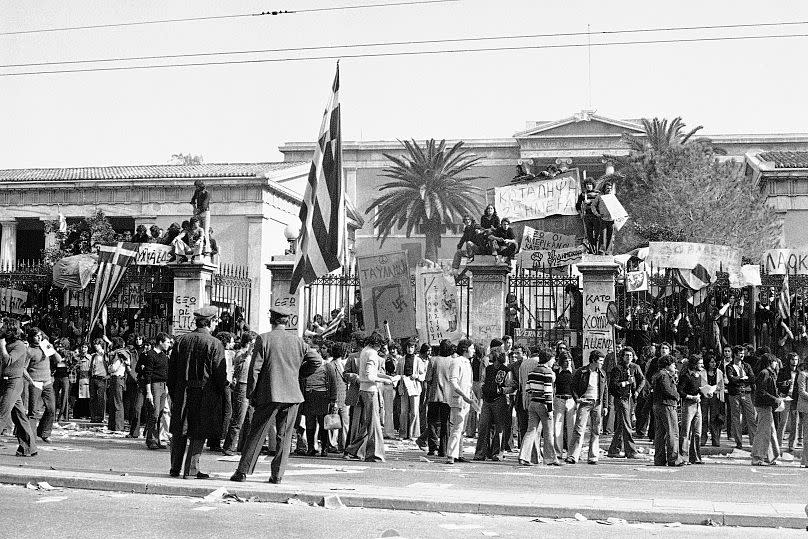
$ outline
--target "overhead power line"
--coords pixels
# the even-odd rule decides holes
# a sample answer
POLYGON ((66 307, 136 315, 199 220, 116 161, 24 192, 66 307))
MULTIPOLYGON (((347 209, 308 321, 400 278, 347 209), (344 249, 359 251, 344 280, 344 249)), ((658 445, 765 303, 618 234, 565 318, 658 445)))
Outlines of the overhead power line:
POLYGON ((74 60, 34 62, 0 65, 0 68, 39 67, 43 66, 132 61, 158 60, 256 54, 359 48, 474 42, 518 40, 529 39, 586 36, 588 40, 593 36, 604 36, 625 34, 652 33, 703 30, 732 29, 759 27, 807 25, 808 21, 789 21, 785 22, 695 26, 642 28, 585 32, 566 32, 514 35, 480 36, 462 38, 454 38, 379 42, 281 48, 207 52, 193 53, 81 59, 74 60))
POLYGON ((475 48, 431 50, 419 51, 403 51, 333 55, 251 59, 243 60, 229 60, 217 62, 195 62, 187 63, 102 67, 0 73, 0 77, 15 76, 72 73, 137 70, 226 65, 230 65, 301 61, 410 56, 463 53, 572 48, 664 44, 678 44, 708 42, 796 38, 806 38, 808 34, 776 34, 772 35, 734 36, 664 39, 591 43, 584 42, 580 43, 530 45, 475 48))
POLYGON ((257 13, 250 13, 210 16, 190 17, 116 23, 36 29, 0 32, 0 36, 21 35, 95 29, 129 27, 161 24, 206 21, 243 18, 259 16, 273 16, 310 13, 329 11, 339 11, 375 8, 458 2, 462 0, 411 0, 395 2, 326 7, 292 10, 275 10, 257 13))

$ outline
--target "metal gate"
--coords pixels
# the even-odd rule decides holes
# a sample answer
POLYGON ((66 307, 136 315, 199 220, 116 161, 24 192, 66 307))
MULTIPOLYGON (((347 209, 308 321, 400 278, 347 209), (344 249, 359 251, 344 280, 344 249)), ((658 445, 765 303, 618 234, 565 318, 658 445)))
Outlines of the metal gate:
POLYGON ((515 342, 528 346, 541 345, 552 349, 560 341, 565 342, 570 349, 580 346, 581 341, 583 308, 579 276, 557 271, 548 271, 537 269, 518 268, 509 278, 508 295, 506 299, 506 333, 513 336, 515 342))

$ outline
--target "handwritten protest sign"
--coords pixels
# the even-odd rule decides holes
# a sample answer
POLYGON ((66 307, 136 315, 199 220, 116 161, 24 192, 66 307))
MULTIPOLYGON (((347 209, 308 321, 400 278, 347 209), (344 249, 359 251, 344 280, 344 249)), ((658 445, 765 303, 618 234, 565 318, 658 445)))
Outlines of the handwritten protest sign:
POLYGON ((615 230, 619 231, 627 221, 629 217, 627 212, 614 194, 604 194, 600 195, 600 198, 606 207, 612 220, 613 220, 615 230))
POLYGON ((808 275, 808 250, 786 249, 772 249, 765 252, 763 257, 765 273, 771 275, 783 275, 787 274, 808 275))
POLYGON ((534 229, 535 228, 525 225, 522 235, 521 250, 542 250, 572 248, 576 242, 576 238, 574 236, 534 229))
POLYGON ((28 292, 4 287, 5 288, 0 288, 0 311, 2 311, 14 314, 24 314, 25 312, 24 305, 26 304, 28 297, 28 292))
POLYGON ((135 261, 135 265, 164 265, 168 264, 173 248, 169 245, 164 245, 156 243, 140 243, 135 261))
POLYGON ((383 330, 385 321, 389 326, 392 338, 410 337, 416 334, 415 311, 411 284, 406 252, 400 251, 356 258, 363 304, 363 313, 366 330, 383 330))
POLYGON ((581 261, 584 251, 584 246, 577 247, 545 250, 521 251, 518 255, 518 262, 521 267, 541 267, 546 268, 567 266, 581 261))
POLYGON ((532 182, 496 187, 494 191, 495 205, 499 214, 506 216, 515 221, 543 218, 552 215, 578 215, 575 206, 580 190, 580 184, 577 168, 558 175, 554 178, 532 182))
MULTIPOLYGON (((273 280, 271 288, 271 300, 270 309, 277 308, 282 308, 289 309, 296 312, 299 310, 300 296, 300 287, 294 295, 289 294, 289 285, 288 281, 278 280, 273 280)), ((298 332, 299 314, 294 314, 289 317, 289 322, 286 327, 287 331, 298 332)))
POLYGON ((646 262, 651 264, 655 268, 668 268, 693 269, 698 265, 703 266, 713 276, 720 271, 728 273, 731 280, 740 280, 741 266, 741 253, 739 249, 727 246, 701 243, 677 242, 649 242, 649 253, 646 262))
POLYGON ((441 340, 446 339, 456 343, 462 338, 463 333, 460 326, 460 313, 457 288, 453 278, 447 275, 440 269, 426 269, 419 268, 416 272, 416 325, 421 342, 432 344, 438 344, 441 340))
POLYGON ((598 350, 605 354, 614 349, 614 342, 613 327, 607 315, 609 305, 614 303, 614 286, 610 281, 597 281, 590 282, 584 296, 583 315, 583 346, 584 352, 583 357, 588 358, 591 351, 598 350))

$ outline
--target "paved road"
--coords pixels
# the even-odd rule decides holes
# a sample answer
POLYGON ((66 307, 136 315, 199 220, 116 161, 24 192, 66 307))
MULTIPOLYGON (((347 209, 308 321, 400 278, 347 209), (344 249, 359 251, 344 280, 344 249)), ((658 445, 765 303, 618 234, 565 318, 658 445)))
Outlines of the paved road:
POLYGON ((36 537, 85 538, 89 536, 110 538, 151 537, 188 537, 191 529, 195 537, 216 537, 242 535, 248 537, 327 537, 331 539, 395 537, 457 539, 472 537, 489 537, 518 538, 536 536, 563 538, 592 536, 614 538, 658 536, 665 538, 694 537, 777 537, 804 536, 805 532, 798 530, 688 526, 673 527, 655 524, 624 524, 606 525, 595 522, 543 522, 527 517, 511 517, 382 510, 378 509, 346 508, 330 510, 319 507, 280 504, 207 502, 191 498, 103 492, 87 490, 33 491, 20 486, 0 486, 0 529, 6 530, 8 537, 36 537))
MULTIPOLYGON (((388 462, 371 464, 343 460, 336 456, 325 458, 292 457, 284 483, 323 481, 336 486, 367 485, 408 486, 414 489, 501 489, 513 492, 531 491, 564 494, 597 494, 608 496, 643 498, 667 498, 739 502, 808 503, 808 470, 799 468, 797 462, 769 467, 751 467, 747 459, 709 458, 707 465, 678 468, 653 467, 650 460, 602 459, 598 466, 579 464, 558 468, 539 466, 524 468, 516 466, 516 454, 509 455, 506 461, 447 465, 440 459, 426 463, 425 454, 412 445, 388 440, 388 462)), ((169 451, 149 451, 142 440, 77 437, 62 431, 65 436, 55 435, 53 444, 40 446, 39 457, 25 459, 13 456, 16 445, 13 438, 0 438, 0 465, 71 471, 90 471, 116 475, 167 476, 169 451)), ((237 457, 225 457, 217 453, 205 452, 201 468, 219 478, 228 478, 235 469, 237 457)), ((269 462, 262 459, 252 480, 265 481, 269 474, 269 462)), ((466 442, 466 455, 474 449, 466 442)))

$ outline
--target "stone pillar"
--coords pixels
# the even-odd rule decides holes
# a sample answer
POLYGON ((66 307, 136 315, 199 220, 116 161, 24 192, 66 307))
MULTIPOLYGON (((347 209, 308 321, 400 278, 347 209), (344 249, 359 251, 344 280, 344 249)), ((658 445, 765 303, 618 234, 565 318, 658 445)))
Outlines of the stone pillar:
POLYGON ((212 275, 219 268, 211 263, 195 263, 169 264, 174 274, 174 288, 172 301, 173 307, 172 313, 171 332, 176 335, 181 335, 195 329, 193 312, 199 308, 211 305, 211 287, 212 275))
POLYGON ((261 215, 247 217, 247 257, 247 264, 252 285, 250 316, 250 327, 257 332, 261 333, 271 330, 268 316, 270 296, 270 276, 265 263, 269 258, 268 247, 270 222, 261 215))
POLYGON ((614 328, 607 318, 607 311, 610 305, 615 305, 612 309, 616 312, 615 281, 618 265, 611 256, 590 255, 585 254, 581 263, 578 264, 578 271, 582 274, 583 288, 583 363, 587 364, 591 350, 600 350, 605 354, 615 349, 614 328))
MULTIPOLYGON (((471 283, 469 293, 470 300, 469 319, 460 327, 464 332, 468 331, 468 337, 476 343, 482 343, 487 346, 492 338, 503 338, 505 330, 505 299, 508 288, 508 275, 511 268, 507 265, 497 265, 492 257, 477 256, 473 262, 467 264, 466 269, 470 276, 471 283), (488 257, 492 263, 487 262, 488 257)), ((467 313, 463 312, 460 319, 465 319, 467 313)))
POLYGON ((4 269, 12 269, 16 267, 16 262, 17 254, 16 250, 17 234, 17 220, 12 218, 0 220, 0 226, 2 226, 2 234, 0 237, 0 268, 4 269))
MULTIPOLYGON (((274 306, 283 306, 297 308, 298 316, 292 316, 286 330, 295 332, 302 337, 305 326, 305 313, 303 308, 302 293, 303 288, 302 284, 294 295, 289 294, 291 280, 295 259, 294 255, 285 255, 281 256, 273 256, 271 262, 266 264, 266 268, 269 270, 271 283, 270 309, 274 306)), ((268 320, 268 311, 262 315, 268 320)))

